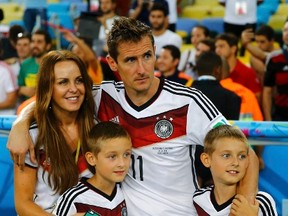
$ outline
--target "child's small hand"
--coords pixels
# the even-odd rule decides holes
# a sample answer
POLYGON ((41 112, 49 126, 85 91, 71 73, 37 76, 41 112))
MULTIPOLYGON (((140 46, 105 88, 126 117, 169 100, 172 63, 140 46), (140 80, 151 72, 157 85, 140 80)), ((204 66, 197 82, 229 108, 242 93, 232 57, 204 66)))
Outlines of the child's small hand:
POLYGON ((248 201, 243 195, 237 194, 233 200, 230 212, 232 214, 235 216, 244 216, 242 215, 249 216, 258 216, 259 206, 259 202, 255 200, 255 203, 253 204, 249 203, 248 201))

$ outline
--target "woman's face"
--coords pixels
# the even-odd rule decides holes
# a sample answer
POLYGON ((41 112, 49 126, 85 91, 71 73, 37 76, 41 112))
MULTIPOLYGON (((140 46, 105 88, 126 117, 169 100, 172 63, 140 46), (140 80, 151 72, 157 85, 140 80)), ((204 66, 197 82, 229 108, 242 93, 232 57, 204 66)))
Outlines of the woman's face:
POLYGON ((85 89, 82 76, 81 75, 80 70, 77 64, 73 61, 63 61, 55 64, 54 68, 55 78, 52 96, 52 108, 55 113, 61 114, 60 116, 65 113, 78 112, 84 100, 85 96, 85 89))

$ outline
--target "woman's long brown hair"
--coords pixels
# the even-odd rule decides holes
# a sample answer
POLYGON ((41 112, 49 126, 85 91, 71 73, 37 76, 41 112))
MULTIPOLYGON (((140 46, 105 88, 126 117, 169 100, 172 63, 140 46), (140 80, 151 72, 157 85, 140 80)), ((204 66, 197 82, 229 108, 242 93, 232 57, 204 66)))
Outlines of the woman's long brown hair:
POLYGON ((35 147, 36 156, 39 163, 39 157, 40 149, 43 148, 46 154, 46 161, 48 158, 50 162, 49 177, 49 184, 55 191, 61 194, 68 188, 77 184, 79 177, 77 166, 73 155, 70 148, 67 143, 61 130, 59 125, 59 121, 54 114, 50 106, 51 104, 54 81, 55 81, 54 68, 56 63, 64 61, 73 61, 78 65, 83 81, 85 89, 85 98, 78 113, 77 120, 79 127, 79 136, 81 144, 81 153, 84 153, 87 147, 86 137, 87 137, 90 130, 94 124, 93 118, 95 105, 92 94, 92 81, 87 73, 85 65, 76 55, 69 51, 51 51, 45 55, 40 65, 38 76, 38 85, 36 89, 36 104, 35 115, 38 126, 39 132, 35 147))

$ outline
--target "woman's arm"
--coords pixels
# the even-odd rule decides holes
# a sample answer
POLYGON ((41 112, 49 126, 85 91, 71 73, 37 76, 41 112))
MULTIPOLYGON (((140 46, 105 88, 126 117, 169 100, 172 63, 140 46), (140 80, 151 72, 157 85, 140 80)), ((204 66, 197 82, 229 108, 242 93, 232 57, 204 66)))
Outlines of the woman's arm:
POLYGON ((34 118, 35 102, 33 102, 26 107, 25 107, 16 120, 13 125, 8 138, 7 146, 6 146, 10 153, 12 159, 20 168, 22 171, 24 168, 24 162, 27 151, 29 151, 31 160, 32 162, 36 162, 35 158, 34 147, 30 136, 28 130, 29 132, 29 127, 32 120, 34 118))
POLYGON ((39 206, 33 202, 33 198, 37 181, 37 168, 26 167, 25 170, 21 171, 15 164, 14 166, 14 194, 16 213, 17 211, 18 215, 25 216, 45 216, 52 215, 45 211, 39 206))

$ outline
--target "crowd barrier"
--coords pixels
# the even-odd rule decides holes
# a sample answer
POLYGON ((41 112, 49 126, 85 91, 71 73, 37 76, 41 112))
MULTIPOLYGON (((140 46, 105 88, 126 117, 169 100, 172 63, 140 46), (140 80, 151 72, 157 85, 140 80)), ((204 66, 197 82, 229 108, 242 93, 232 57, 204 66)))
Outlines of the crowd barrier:
MULTIPOLYGON (((239 127, 245 134, 248 138, 250 145, 265 145, 263 156, 265 163, 265 169, 259 173, 259 189, 270 193, 276 201, 277 210, 279 216, 288 216, 288 171, 287 167, 288 143, 288 122, 255 122, 231 121, 230 123, 239 127)), ((13 172, 13 164, 10 158, 10 155, 6 147, 8 135, 16 116, 0 116, 0 168, 1 172, 0 185, 0 215, 9 216, 16 216, 14 206, 13 172)))

